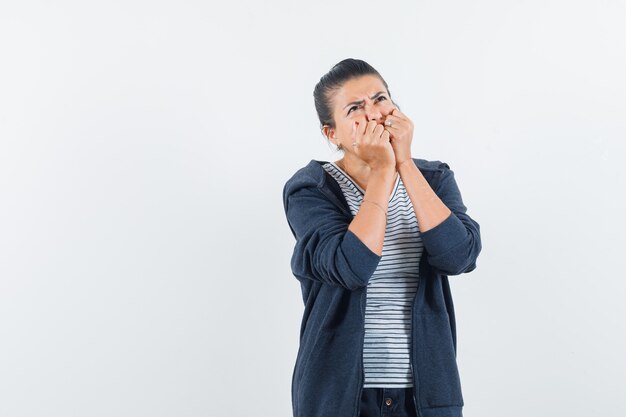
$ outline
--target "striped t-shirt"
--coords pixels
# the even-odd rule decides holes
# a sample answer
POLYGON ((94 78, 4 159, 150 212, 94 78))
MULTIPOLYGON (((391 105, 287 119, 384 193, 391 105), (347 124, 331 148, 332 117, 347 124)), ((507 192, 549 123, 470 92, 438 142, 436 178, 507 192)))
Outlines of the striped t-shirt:
MULTIPOLYGON (((383 387, 403 388, 414 387, 410 361, 412 304, 419 282, 419 264, 423 246, 413 207, 399 174, 389 199, 387 223, 381 259, 367 286, 367 299, 365 317, 365 336, 363 348, 363 362, 365 378, 364 388, 383 387)), ((365 192, 351 177, 333 162, 327 162, 322 166, 339 184, 353 215, 357 214, 365 192)))

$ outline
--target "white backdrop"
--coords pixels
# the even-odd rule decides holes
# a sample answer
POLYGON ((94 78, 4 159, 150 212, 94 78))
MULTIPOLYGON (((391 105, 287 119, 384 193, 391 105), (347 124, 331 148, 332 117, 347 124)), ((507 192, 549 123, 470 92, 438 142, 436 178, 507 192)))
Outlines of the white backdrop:
POLYGON ((284 216, 281 191, 286 179, 312 159, 339 160, 319 130, 312 95, 316 81, 338 61, 350 57, 367 60, 385 77, 393 97, 415 124, 412 156, 446 161, 454 171, 469 213, 481 224, 483 249, 474 272, 450 278, 457 316, 458 356, 467 417, 624 416, 626 284, 624 271, 626 184, 623 167, 626 133, 626 2, 601 0, 340 2, 320 1, 303 4, 285 1, 207 2, 173 1, 41 2, 5 0, 0 7, 0 416, 291 416, 290 386, 303 307, 300 288, 288 265, 294 241, 284 216))

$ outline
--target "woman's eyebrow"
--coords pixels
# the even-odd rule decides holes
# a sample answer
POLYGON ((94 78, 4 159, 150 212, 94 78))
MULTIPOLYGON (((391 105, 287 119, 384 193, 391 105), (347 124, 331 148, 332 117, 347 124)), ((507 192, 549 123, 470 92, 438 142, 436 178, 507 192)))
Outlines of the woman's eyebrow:
MULTIPOLYGON (((365 101, 363 100, 359 100, 361 101, 355 101, 350 103, 344 107, 344 109, 348 107, 349 106, 356 104, 361 104, 365 101)), ((371 97, 369 98, 373 100, 376 98, 380 95, 386 93, 383 91, 379 91, 371 97)))

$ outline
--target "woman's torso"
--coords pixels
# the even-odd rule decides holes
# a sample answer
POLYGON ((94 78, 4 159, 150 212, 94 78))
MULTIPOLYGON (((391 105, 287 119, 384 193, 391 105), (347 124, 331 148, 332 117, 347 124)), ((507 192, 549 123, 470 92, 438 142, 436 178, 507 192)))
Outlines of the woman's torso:
MULTIPOLYGON (((379 387, 413 387, 410 358, 412 303, 419 284, 419 264, 423 247, 413 207, 399 174, 389 197, 388 217, 381 261, 369 281, 367 288, 367 297, 365 321, 365 336, 363 350, 363 361, 365 376, 364 388, 379 387)), ((328 162, 322 166, 339 184, 353 216, 357 214, 366 191, 334 162, 328 162)))

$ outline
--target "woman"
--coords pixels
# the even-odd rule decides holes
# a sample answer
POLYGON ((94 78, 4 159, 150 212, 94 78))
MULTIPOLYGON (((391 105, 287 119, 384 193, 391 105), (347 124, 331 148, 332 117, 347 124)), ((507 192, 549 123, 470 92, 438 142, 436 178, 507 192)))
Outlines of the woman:
POLYGON ((292 404, 294 417, 416 416, 421 417, 462 417, 463 400, 456 359, 456 333, 454 312, 448 276, 474 271, 481 246, 479 224, 468 215, 451 169, 447 163, 411 157, 413 123, 393 102, 386 82, 373 67, 361 60, 347 59, 340 62, 321 78, 314 91, 315 104, 324 135, 344 153, 343 158, 333 162, 312 160, 289 179, 283 188, 283 201, 288 223, 296 241, 291 263, 293 274, 300 282, 305 306, 300 333, 300 345, 292 378, 292 404))

